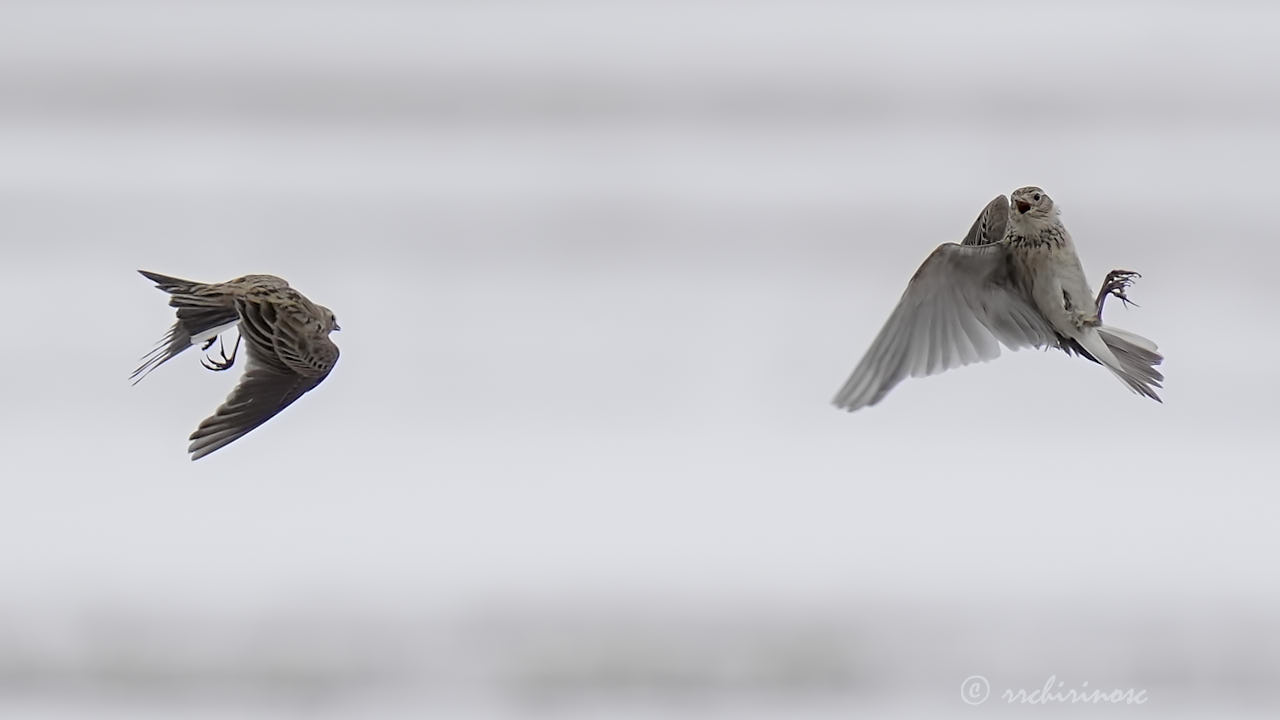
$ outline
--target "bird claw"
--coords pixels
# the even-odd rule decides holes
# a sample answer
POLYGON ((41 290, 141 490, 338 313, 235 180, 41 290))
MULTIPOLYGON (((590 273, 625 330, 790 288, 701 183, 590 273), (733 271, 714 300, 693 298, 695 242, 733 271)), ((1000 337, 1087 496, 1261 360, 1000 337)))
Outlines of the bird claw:
POLYGON ((1138 272, 1117 269, 1108 273, 1098 294, 1096 302, 1097 316, 1101 319, 1103 309, 1105 301, 1108 296, 1114 296, 1124 303, 1126 307, 1130 305, 1139 306, 1127 297, 1126 290, 1141 276, 1138 272))
MULTIPOLYGON (((220 360, 216 360, 207 356, 200 361, 204 367, 212 371, 225 371, 233 366, 238 350, 242 338, 238 335, 231 354, 229 358, 225 351, 225 346, 220 336, 218 336, 220 360)), ((211 338, 202 349, 206 350, 212 346, 214 338, 211 338)))

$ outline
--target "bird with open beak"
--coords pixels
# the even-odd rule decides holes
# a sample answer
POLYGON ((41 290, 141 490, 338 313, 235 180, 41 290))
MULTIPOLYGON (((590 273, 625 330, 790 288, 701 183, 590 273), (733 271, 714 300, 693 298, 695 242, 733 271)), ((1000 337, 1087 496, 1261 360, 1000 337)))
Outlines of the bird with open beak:
POLYGON ((1111 271, 1097 296, 1091 292, 1073 242, 1052 199, 1039 187, 1023 187, 1013 192, 1011 204, 1002 194, 989 203, 961 243, 946 243, 937 248, 916 272, 892 314, 833 402, 837 407, 850 411, 878 403, 902 378, 932 375, 948 369, 998 357, 1001 345, 1012 350, 1028 347, 1055 347, 1105 366, 1133 392, 1160 401, 1155 389, 1162 387, 1163 375, 1156 369, 1163 359, 1153 341, 1102 323, 1104 299, 1112 294, 1128 303, 1125 292, 1138 274, 1123 270, 1111 271))

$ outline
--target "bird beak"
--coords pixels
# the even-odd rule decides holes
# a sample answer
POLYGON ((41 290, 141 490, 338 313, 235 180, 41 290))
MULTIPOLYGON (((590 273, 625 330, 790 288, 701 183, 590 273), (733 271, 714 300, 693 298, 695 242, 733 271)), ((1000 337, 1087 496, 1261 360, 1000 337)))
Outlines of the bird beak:
POLYGON ((1015 205, 1017 209, 1020 214, 1024 214, 1030 210, 1031 206, 1028 202, 1020 200, 1015 201, 1015 205))
POLYGON ((333 326, 333 331, 340 331, 341 327, 337 324, 335 323, 333 326))

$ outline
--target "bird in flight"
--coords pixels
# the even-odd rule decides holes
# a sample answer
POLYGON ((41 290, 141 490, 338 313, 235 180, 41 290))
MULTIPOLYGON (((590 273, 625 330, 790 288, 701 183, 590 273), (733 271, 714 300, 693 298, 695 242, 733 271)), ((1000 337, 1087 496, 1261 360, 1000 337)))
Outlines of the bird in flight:
POLYGON ((200 283, 142 270, 138 272, 170 295, 170 305, 176 309, 177 321, 131 375, 134 384, 165 362, 194 345, 200 344, 207 352, 223 331, 235 326, 239 334, 230 356, 220 344, 220 359, 205 358, 201 363, 210 370, 225 371, 233 366, 242 339, 245 343, 248 356, 244 375, 223 404, 190 435, 189 452, 193 461, 224 447, 266 422, 326 378, 338 359, 339 351, 328 335, 340 329, 331 310, 310 301, 281 278, 269 275, 249 275, 221 283, 200 283))
POLYGON ((1001 344, 1013 351, 1025 347, 1055 347, 1103 365, 1135 393, 1160 401, 1155 389, 1162 387, 1163 375, 1155 368, 1163 361, 1155 343, 1143 337, 1102 323, 1103 306, 1108 295, 1130 303, 1125 292, 1139 274, 1121 269, 1110 272, 1096 297, 1090 290, 1072 240, 1059 217, 1059 210, 1042 188, 1025 187, 1012 192, 1012 204, 1003 194, 990 201, 961 242, 939 245, 916 272, 892 314, 832 403, 848 412, 876 404, 903 378, 932 375, 952 368, 999 357, 1001 344))

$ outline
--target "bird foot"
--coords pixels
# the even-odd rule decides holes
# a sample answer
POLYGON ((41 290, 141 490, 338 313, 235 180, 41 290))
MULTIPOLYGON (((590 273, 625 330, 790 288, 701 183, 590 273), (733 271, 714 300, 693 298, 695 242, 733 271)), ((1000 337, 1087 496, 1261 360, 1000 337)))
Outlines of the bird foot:
MULTIPOLYGON (((216 360, 208 356, 202 359, 202 365, 208 369, 214 371, 225 371, 233 366, 242 337, 238 335, 231 354, 229 358, 225 351, 225 346, 220 336, 218 336, 220 360, 216 360)), ((206 350, 213 345, 213 337, 204 345, 203 349, 206 350)))
POLYGON ((1101 318, 1105 301, 1108 296, 1113 296, 1121 300, 1126 306, 1131 305, 1138 306, 1126 296, 1126 289, 1132 285, 1136 279, 1142 277, 1139 273, 1131 271, 1117 269, 1110 272, 1106 277, 1096 299, 1096 307, 1099 321, 1101 318))

